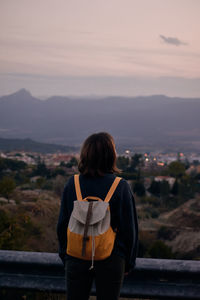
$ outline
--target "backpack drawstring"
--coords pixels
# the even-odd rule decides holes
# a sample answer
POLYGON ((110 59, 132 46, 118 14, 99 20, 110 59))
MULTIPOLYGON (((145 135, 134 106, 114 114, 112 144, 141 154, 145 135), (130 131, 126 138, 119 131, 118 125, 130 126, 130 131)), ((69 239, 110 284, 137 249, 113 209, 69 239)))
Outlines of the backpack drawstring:
POLYGON ((95 249, 95 236, 93 234, 93 224, 91 227, 92 242, 92 263, 89 269, 90 270, 92 270, 94 267, 94 263, 95 249))

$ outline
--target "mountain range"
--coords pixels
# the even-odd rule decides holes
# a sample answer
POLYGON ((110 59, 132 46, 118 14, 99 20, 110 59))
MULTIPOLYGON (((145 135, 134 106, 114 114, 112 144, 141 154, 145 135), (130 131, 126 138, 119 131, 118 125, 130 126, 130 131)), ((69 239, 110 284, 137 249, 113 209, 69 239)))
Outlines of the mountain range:
POLYGON ((0 151, 23 151, 28 152, 47 153, 53 153, 64 152, 64 153, 68 152, 73 153, 79 151, 77 150, 80 150, 75 147, 55 144, 43 143, 35 141, 32 140, 28 138, 24 139, 14 139, 0 138, 0 151))
POLYGON ((89 97, 75 98, 56 96, 51 97, 45 100, 41 100, 32 96, 26 89, 22 89, 15 93, 7 96, 0 97, 0 137, 5 138, 30 138, 41 142, 59 144, 73 146, 80 146, 84 139, 90 134, 94 132, 105 131, 109 132, 113 135, 117 145, 121 149, 130 148, 137 151, 163 149, 167 151, 171 150, 180 151, 199 151, 200 147, 200 98, 170 98, 163 95, 159 95, 140 97, 115 97, 93 98, 89 97))

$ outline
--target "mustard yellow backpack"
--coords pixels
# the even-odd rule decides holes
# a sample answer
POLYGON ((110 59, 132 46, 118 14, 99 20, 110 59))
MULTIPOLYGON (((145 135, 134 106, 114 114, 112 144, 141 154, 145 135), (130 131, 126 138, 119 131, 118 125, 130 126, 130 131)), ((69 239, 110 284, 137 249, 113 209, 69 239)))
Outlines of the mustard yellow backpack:
POLYGON ((81 192, 79 179, 79 175, 75 175, 74 178, 77 200, 74 201, 74 205, 72 213, 69 222, 67 230, 67 254, 68 254, 74 257, 86 260, 91 260, 92 264, 91 268, 93 268, 94 260, 102 260, 110 256, 113 248, 116 234, 113 230, 110 224, 110 211, 109 202, 119 183, 121 179, 120 177, 116 177, 104 201, 101 198, 89 196, 83 199, 81 192))

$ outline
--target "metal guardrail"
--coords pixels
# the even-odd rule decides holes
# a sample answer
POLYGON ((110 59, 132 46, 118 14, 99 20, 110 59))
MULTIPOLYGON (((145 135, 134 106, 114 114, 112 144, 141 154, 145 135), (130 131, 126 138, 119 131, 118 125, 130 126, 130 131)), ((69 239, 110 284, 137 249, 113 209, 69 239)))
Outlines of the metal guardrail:
MULTIPOLYGON (((171 299, 200 299, 200 261, 178 260, 148 259, 138 258, 136 261, 135 271, 130 275, 125 278, 123 286, 121 290, 121 297, 133 298, 135 297, 140 298, 171 299)), ((29 252, 0 250, 0 288, 9 289, 17 289, 39 291, 63 293, 66 291, 65 287, 64 268, 57 254, 51 253, 29 252)), ((93 287, 92 294, 95 295, 95 287, 93 287)))

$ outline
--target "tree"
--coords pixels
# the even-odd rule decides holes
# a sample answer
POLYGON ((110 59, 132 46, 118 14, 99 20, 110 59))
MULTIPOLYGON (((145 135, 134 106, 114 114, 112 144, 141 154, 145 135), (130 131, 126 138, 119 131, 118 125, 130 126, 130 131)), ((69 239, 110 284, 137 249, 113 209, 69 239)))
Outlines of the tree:
POLYGON ((151 194, 158 196, 160 196, 161 186, 161 182, 153 180, 150 186, 149 191, 151 194))
POLYGON ((44 186, 46 182, 46 179, 43 177, 39 177, 36 181, 36 187, 40 189, 42 189, 44 186))
POLYGON ((48 168, 46 166, 44 162, 41 162, 39 161, 36 168, 35 173, 36 176, 41 176, 48 177, 50 176, 50 172, 48 168))
POLYGON ((200 180, 200 173, 197 173, 195 176, 195 180, 200 180))
POLYGON ((61 168, 57 168, 53 170, 51 176, 51 177, 55 177, 59 175, 64 176, 66 175, 66 171, 63 169, 61 168))
POLYGON ((5 159, 1 158, 0 159, 0 172, 1 172, 6 168, 5 159))
POLYGON ((169 195, 170 191, 170 187, 168 181, 164 180, 161 182, 160 189, 160 193, 161 197, 165 198, 166 197, 169 195))
POLYGON ((132 156, 131 161, 130 168, 129 166, 129 171, 134 172, 139 166, 141 162, 142 155, 140 154, 136 154, 138 153, 134 154, 134 156, 132 156))
POLYGON ((27 165, 25 162, 21 161, 14 160, 12 159, 8 159, 0 158, 0 171, 2 171, 8 169, 12 170, 13 171, 18 171, 22 169, 24 169, 28 166, 27 165))
POLYGON ((129 162, 129 158, 124 156, 118 156, 117 159, 117 167, 121 170, 125 172, 126 172, 127 168, 128 170, 129 162))
POLYGON ((13 179, 9 177, 3 177, 3 178, 0 182, 0 194, 4 197, 8 199, 9 199, 10 194, 12 193, 16 186, 16 184, 14 180, 15 179, 13 179))
POLYGON ((25 184, 30 182, 30 180, 28 176, 23 172, 16 172, 14 178, 15 181, 17 185, 25 184))
POLYGON ((182 177, 185 173, 185 167, 182 163, 178 161, 173 161, 175 162, 171 162, 168 167, 168 171, 171 177, 172 176, 178 178, 182 177))
POLYGON ((176 179, 172 187, 171 192, 174 196, 178 195, 179 189, 179 184, 177 179, 176 179))
POLYGON ((71 159, 66 165, 67 168, 72 168, 73 166, 77 166, 78 165, 78 161, 77 161, 76 157, 72 157, 71 159))
POLYGON ((53 189, 57 196, 61 197, 63 192, 65 183, 66 183, 66 179, 63 177, 59 175, 58 174, 53 183, 53 189))
POLYGON ((142 182, 137 182, 134 184, 133 191, 137 196, 141 197, 145 196, 146 192, 144 185, 142 182))
POLYGON ((196 189, 195 183, 194 179, 190 176, 189 175, 185 175, 181 178, 180 183, 179 193, 182 198, 188 199, 193 197, 196 189))

